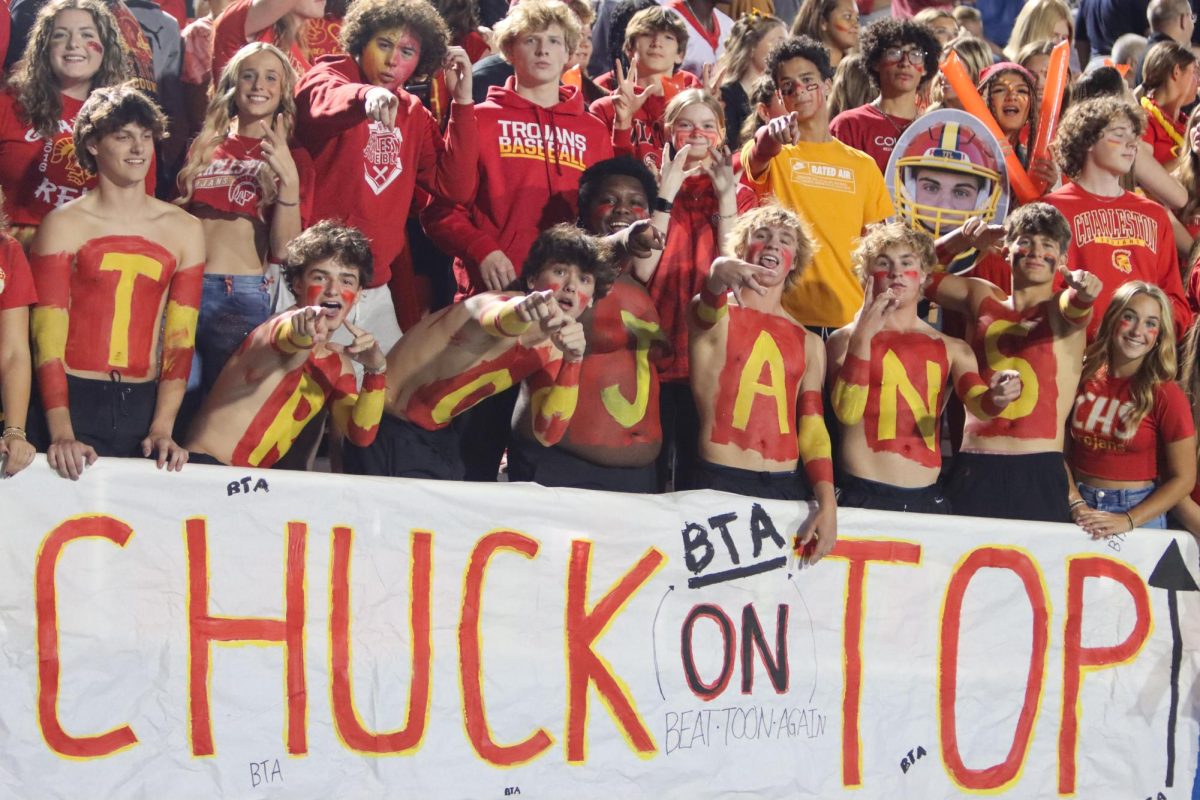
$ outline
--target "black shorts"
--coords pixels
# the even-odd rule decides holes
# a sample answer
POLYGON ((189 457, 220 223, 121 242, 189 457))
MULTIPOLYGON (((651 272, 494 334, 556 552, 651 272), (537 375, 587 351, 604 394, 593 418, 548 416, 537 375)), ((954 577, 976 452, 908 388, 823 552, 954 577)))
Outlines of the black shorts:
POLYGON ((194 465, 198 464, 201 465, 228 466, 214 457, 206 453, 189 452, 189 457, 188 464, 194 465))
POLYGON ((655 462, 639 467, 623 467, 595 464, 558 446, 546 447, 514 436, 509 448, 508 473, 510 481, 532 481, 544 486, 575 488, 631 493, 652 493, 656 491, 657 475, 655 462))
POLYGON ((950 514, 951 510, 939 484, 916 488, 901 487, 860 478, 843 473, 838 486, 837 502, 839 506, 878 510, 933 514, 950 514))
POLYGON ((955 456, 946 488, 946 494, 955 515, 1066 523, 1071 521, 1068 505, 1068 488, 1063 455, 1059 452, 1027 454, 1005 454, 962 452, 955 456))
POLYGON ((696 481, 693 489, 712 489, 747 496, 768 499, 795 500, 808 500, 811 496, 806 483, 796 471, 780 472, 758 472, 715 464, 701 460, 695 470, 696 481))
POLYGON ((345 472, 349 474, 446 480, 464 480, 465 470, 459 450, 459 436, 453 424, 434 431, 430 431, 393 415, 384 412, 374 442, 366 447, 358 447, 346 439, 343 449, 343 464, 345 472))
POLYGON ((94 448, 99 457, 143 457, 141 443, 148 435, 156 406, 158 382, 130 383, 114 380, 88 379, 67 375, 69 411, 75 439, 94 448))

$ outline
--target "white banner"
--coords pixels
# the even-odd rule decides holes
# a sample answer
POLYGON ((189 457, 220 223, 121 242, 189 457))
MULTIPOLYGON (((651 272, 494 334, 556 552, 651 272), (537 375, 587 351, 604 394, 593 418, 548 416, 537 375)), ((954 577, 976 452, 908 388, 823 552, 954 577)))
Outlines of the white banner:
POLYGON ((551 798, 829 798, 854 788, 856 798, 934 798, 981 792, 1026 798, 1188 798, 1197 764, 1197 546, 1189 535, 1144 531, 1096 543, 1071 526, 842 510, 836 554, 813 567, 799 568, 788 545, 802 518, 798 505, 708 492, 642 497, 536 487, 405 481, 189 466, 182 474, 158 473, 150 463, 104 459, 75 484, 56 478, 41 461, 0 490, 0 796, 7 798, 551 798))

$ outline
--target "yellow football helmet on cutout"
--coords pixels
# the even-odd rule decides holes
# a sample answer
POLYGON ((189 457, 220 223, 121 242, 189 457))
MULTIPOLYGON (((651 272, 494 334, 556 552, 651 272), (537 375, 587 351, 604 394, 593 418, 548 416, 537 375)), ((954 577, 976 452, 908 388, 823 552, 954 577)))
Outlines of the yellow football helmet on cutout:
POLYGON ((982 217, 989 222, 994 221, 1003 188, 1001 175, 991 148, 972 129, 957 122, 948 122, 932 126, 912 140, 896 163, 895 204, 898 215, 914 228, 924 229, 936 238, 959 227, 972 217, 982 217), (920 202, 918 196, 917 173, 922 170, 933 170, 974 176, 980 179, 979 191, 971 209, 952 209, 920 202))

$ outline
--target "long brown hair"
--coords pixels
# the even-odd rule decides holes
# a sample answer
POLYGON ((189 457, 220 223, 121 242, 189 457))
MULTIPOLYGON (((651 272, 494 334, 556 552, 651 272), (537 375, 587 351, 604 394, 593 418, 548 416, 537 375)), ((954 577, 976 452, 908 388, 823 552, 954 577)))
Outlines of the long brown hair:
MULTIPOLYGON (((190 148, 187 161, 178 176, 177 182, 181 195, 175 202, 179 205, 185 205, 191 200, 195 180, 212 161, 215 149, 229 138, 232 121, 239 116, 236 101, 239 74, 245 61, 258 53, 268 52, 277 57, 281 64, 280 102, 277 112, 283 114, 289 128, 294 123, 296 111, 293 88, 297 77, 286 55, 274 45, 262 42, 253 42, 244 46, 230 59, 213 89, 202 128, 190 148)), ((276 196, 276 175, 264 164, 256 176, 263 193, 264 203, 271 204, 276 196)))
POLYGON ((1130 438, 1153 407, 1155 389, 1158 384, 1176 379, 1176 346, 1173 318, 1170 302, 1161 288, 1144 281, 1131 281, 1118 288, 1105 312, 1096 337, 1085 350, 1081 384, 1098 375, 1106 374, 1110 366, 1117 325, 1122 314, 1136 296, 1149 295, 1157 301, 1160 307, 1160 333, 1155 346, 1143 359, 1129 384, 1134 406, 1122 417, 1123 429, 1130 438))
POLYGON ((775 16, 756 13, 748 13, 739 18, 734 24, 726 41, 724 51, 718 61, 717 69, 724 67, 724 83, 732 83, 740 81, 750 65, 754 50, 768 33, 777 26, 786 31, 785 23, 775 16))
POLYGON ((37 13, 24 50, 20 66, 11 77, 9 83, 16 94, 22 113, 40 136, 49 139, 57 134, 62 112, 61 87, 50 61, 51 41, 57 15, 63 11, 76 9, 88 12, 92 17, 98 33, 102 50, 101 65, 91 81, 90 89, 121 84, 128 76, 128 67, 117 22, 107 7, 98 0, 52 0, 37 13))
POLYGON ((1191 147, 1192 132, 1200 123, 1200 105, 1189 117, 1184 138, 1184 142, 1173 170, 1172 174, 1188 192, 1188 199, 1186 204, 1178 213, 1179 219, 1186 219, 1194 215, 1200 208, 1200 187, 1196 184, 1200 176, 1200 155, 1191 147))

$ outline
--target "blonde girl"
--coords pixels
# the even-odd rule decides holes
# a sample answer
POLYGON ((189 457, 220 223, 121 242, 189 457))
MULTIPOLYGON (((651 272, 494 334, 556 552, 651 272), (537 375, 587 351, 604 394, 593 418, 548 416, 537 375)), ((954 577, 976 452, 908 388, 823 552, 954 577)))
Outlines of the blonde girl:
POLYGON ((775 16, 752 13, 743 16, 735 22, 717 66, 716 73, 724 76, 720 91, 727 122, 727 144, 732 148, 737 147, 737 137, 745 120, 752 114, 750 95, 757 80, 765 74, 767 57, 773 46, 786 37, 785 24, 775 16))
POLYGON ((1076 483, 1068 498, 1073 521, 1094 538, 1104 538, 1140 527, 1166 528, 1165 513, 1191 492, 1196 480, 1196 446, 1192 413, 1182 389, 1176 383, 1176 345, 1170 303, 1161 288, 1143 281, 1131 281, 1118 288, 1105 312, 1097 336, 1085 351, 1083 372, 1070 421, 1069 463, 1076 483))
POLYGON ((180 197, 176 202, 201 220, 205 232, 207 259, 196 346, 200 370, 192 369, 205 391, 211 387, 228 358, 250 332, 271 314, 273 279, 267 271, 268 262, 281 263, 288 243, 302 230, 301 202, 311 194, 311 167, 307 155, 289 148, 288 142, 295 116, 293 93, 295 74, 283 52, 268 43, 254 42, 239 49, 217 81, 201 130, 178 177, 180 197))

